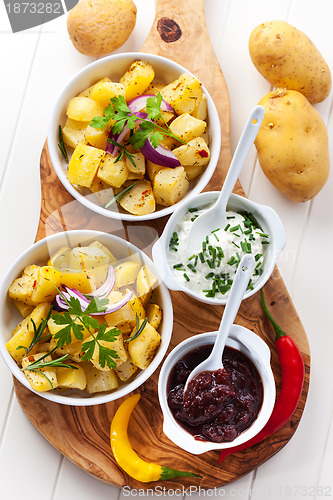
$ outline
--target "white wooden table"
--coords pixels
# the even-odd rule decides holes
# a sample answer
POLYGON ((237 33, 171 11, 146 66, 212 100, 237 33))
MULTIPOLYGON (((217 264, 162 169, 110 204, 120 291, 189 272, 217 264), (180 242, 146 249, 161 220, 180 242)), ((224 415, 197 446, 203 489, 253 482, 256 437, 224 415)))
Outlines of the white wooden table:
MULTIPOLYGON (((260 170, 254 147, 240 178, 248 197, 258 202, 271 205, 281 217, 287 233, 287 245, 279 259, 279 267, 308 335, 312 357, 311 380, 307 404, 297 432, 285 448, 254 472, 227 487, 210 492, 211 496, 242 499, 319 498, 333 497, 333 371, 332 367, 333 333, 329 317, 333 304, 333 267, 330 261, 333 245, 333 178, 332 174, 323 190, 313 201, 302 204, 292 203, 272 187, 260 170)), ((67 80, 92 60, 76 52, 68 38, 65 16, 33 29, 12 35, 3 2, 0 2, 0 95, 1 101, 0 136, 1 140, 0 169, 0 214, 1 220, 0 277, 18 255, 34 241, 39 217, 40 200, 39 157, 46 135, 50 113, 56 97, 67 80)), ((333 2, 329 0, 205 0, 206 18, 210 35, 230 92, 231 108, 231 146, 233 151, 250 110, 271 88, 252 65, 248 52, 248 39, 253 28, 262 22, 275 19, 285 20, 302 30, 313 40, 333 71, 333 2)), ((127 491, 122 492, 93 478, 62 457, 33 427, 20 409, 14 393, 11 375, 0 358, 0 495, 3 500, 15 500, 32 497, 38 500, 81 500, 124 497, 131 494, 127 491)), ((138 7, 137 25, 130 38, 118 52, 140 50, 154 18, 154 0, 135 0, 138 7)), ((332 95, 317 107, 328 127, 331 143, 333 139, 332 95)), ((196 499, 201 494, 193 490, 187 493, 196 499)), ((175 491, 173 496, 183 496, 182 492, 175 491)), ((132 491, 131 495, 139 495, 140 491, 132 491)), ((161 490, 154 493, 161 496, 161 490)))

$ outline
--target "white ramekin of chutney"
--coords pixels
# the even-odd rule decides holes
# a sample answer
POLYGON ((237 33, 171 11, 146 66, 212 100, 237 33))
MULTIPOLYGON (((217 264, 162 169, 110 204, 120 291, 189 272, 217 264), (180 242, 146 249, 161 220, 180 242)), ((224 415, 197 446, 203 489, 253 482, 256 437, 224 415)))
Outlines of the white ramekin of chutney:
MULTIPOLYGON (((249 386, 256 393, 252 404, 247 405, 245 401, 239 401, 239 382, 235 383, 235 395, 231 394, 233 387, 226 387, 228 393, 225 398, 221 391, 217 397, 212 409, 212 415, 206 414, 210 411, 203 395, 203 404, 198 406, 203 410, 203 415, 198 414, 198 407, 192 414, 195 418, 194 426, 189 425, 188 421, 182 421, 181 411, 177 411, 182 405, 182 393, 188 374, 194 368, 193 363, 201 363, 200 350, 207 351, 207 347, 213 346, 216 336, 216 332, 212 332, 196 335, 185 340, 173 349, 164 362, 159 376, 158 387, 158 395, 164 419, 163 430, 169 439, 181 448, 193 454, 200 454, 212 450, 220 450, 236 446, 246 442, 256 435, 266 424, 272 412, 275 403, 276 391, 274 378, 270 364, 270 350, 266 343, 255 333, 239 325, 233 324, 225 347, 235 353, 232 363, 236 360, 235 371, 243 364, 248 365, 253 379, 249 386), (219 397, 221 401, 217 404, 219 397)), ((208 396, 210 388, 199 389, 208 396)), ((226 362, 224 367, 227 372, 231 368, 226 362)), ((224 387, 217 388, 223 392, 224 387)), ((243 374, 239 373, 240 379, 243 374)))

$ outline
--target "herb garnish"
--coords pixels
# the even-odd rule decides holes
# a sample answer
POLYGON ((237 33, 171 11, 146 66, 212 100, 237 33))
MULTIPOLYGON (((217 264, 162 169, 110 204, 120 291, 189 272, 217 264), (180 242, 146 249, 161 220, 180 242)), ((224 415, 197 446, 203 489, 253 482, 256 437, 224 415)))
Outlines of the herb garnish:
POLYGON ((136 314, 136 328, 134 334, 130 337, 123 342, 127 342, 127 343, 139 337, 139 336, 143 331, 146 326, 148 319, 147 317, 145 318, 140 327, 140 323, 138 314, 136 314))
POLYGON ((157 148, 164 136, 169 136, 176 140, 185 144, 181 139, 173 134, 170 128, 164 119, 160 108, 162 103, 162 96, 159 92, 157 95, 147 98, 146 105, 147 118, 143 118, 141 114, 133 113, 128 106, 124 96, 120 95, 112 98, 109 105, 104 110, 104 116, 95 117, 89 124, 94 128, 103 130, 111 119, 114 123, 111 130, 114 135, 120 134, 126 125, 131 132, 128 142, 137 150, 143 147, 147 139, 149 139, 153 147, 157 148), (160 119, 163 121, 165 128, 155 123, 160 119), (135 128, 138 122, 140 127, 135 128))
POLYGON ((47 326, 47 323, 50 318, 52 310, 52 306, 51 306, 45 319, 42 319, 42 320, 37 328, 35 323, 33 319, 31 319, 32 325, 33 323, 34 334, 33 338, 29 346, 30 347, 28 347, 21 345, 16 348, 16 350, 20 349, 24 349, 27 356, 33 347, 40 341, 45 339, 49 337, 49 335, 46 335, 42 337, 42 335, 44 331, 47 326))
POLYGON ((61 125, 59 125, 59 141, 58 146, 60 150, 66 161, 68 161, 68 156, 65 145, 63 137, 63 134, 61 125))
POLYGON ((69 354, 65 354, 65 355, 59 358, 48 361, 43 360, 53 352, 54 352, 57 347, 54 348, 54 349, 46 353, 39 358, 28 365, 24 368, 21 368, 21 371, 32 371, 38 373, 46 378, 50 385, 52 390, 54 389, 52 382, 49 378, 41 369, 47 367, 62 367, 64 368, 79 369, 75 366, 63 362, 69 357, 69 354))
POLYGON ((97 346, 99 353, 98 361, 103 369, 106 365, 111 369, 116 367, 116 363, 114 360, 118 358, 116 351, 105 346, 101 342, 114 342, 121 332, 118 328, 113 328, 106 331, 107 323, 100 324, 97 319, 89 315, 107 310, 108 300, 95 297, 91 299, 86 309, 82 311, 80 301, 76 298, 71 296, 68 301, 61 292, 57 289, 61 296, 66 302, 69 310, 62 313, 56 313, 51 317, 57 325, 63 325, 63 328, 54 335, 54 339, 57 340, 57 347, 62 347, 66 344, 69 345, 72 341, 72 333, 77 340, 82 341, 84 337, 83 333, 84 329, 88 330, 92 338, 83 342, 82 347, 83 354, 82 359, 83 361, 91 359, 97 346), (97 330, 94 334, 91 330, 97 330), (75 322, 79 320, 80 323, 75 322))
POLYGON ((119 203, 128 192, 134 187, 135 183, 134 181, 132 184, 128 186, 123 189, 110 200, 105 206, 105 208, 107 208, 116 202, 119 203))

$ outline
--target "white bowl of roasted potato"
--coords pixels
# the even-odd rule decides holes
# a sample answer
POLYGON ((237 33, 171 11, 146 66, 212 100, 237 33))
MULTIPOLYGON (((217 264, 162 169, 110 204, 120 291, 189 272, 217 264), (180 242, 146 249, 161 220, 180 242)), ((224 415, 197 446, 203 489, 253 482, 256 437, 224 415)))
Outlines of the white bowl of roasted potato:
POLYGON ((159 366, 169 345, 173 323, 172 303, 167 289, 160 280, 152 261, 139 249, 121 238, 102 232, 87 230, 74 230, 49 236, 28 248, 13 264, 1 283, 0 296, 1 326, 0 349, 3 359, 15 377, 26 387, 45 398, 58 403, 73 405, 91 405, 104 403, 124 396, 143 384, 159 366))
POLYGON ((56 102, 49 126, 48 145, 51 162, 61 182, 74 198, 90 209, 107 217, 128 220, 150 220, 168 215, 191 196, 202 191, 212 176, 218 161, 221 143, 221 132, 218 114, 210 95, 194 75, 177 63, 157 55, 141 53, 125 53, 106 57, 89 65, 79 72, 65 87, 56 102))

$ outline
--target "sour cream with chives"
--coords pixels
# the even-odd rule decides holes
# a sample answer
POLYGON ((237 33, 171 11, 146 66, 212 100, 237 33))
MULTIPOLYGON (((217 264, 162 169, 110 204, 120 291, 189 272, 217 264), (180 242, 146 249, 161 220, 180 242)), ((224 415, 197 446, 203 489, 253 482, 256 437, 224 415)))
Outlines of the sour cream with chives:
POLYGON ((193 291, 204 296, 218 299, 222 299, 228 296, 239 264, 243 256, 249 253, 255 257, 256 263, 253 275, 247 287, 252 290, 256 282, 262 274, 266 247, 269 243, 269 235, 264 232, 255 218, 247 212, 238 213, 233 211, 227 211, 227 224, 223 227, 217 227, 209 235, 203 235, 201 246, 201 251, 189 256, 186 250, 186 243, 189 231, 194 220, 209 207, 191 208, 178 223, 169 243, 169 264, 177 280, 182 284, 193 291))

